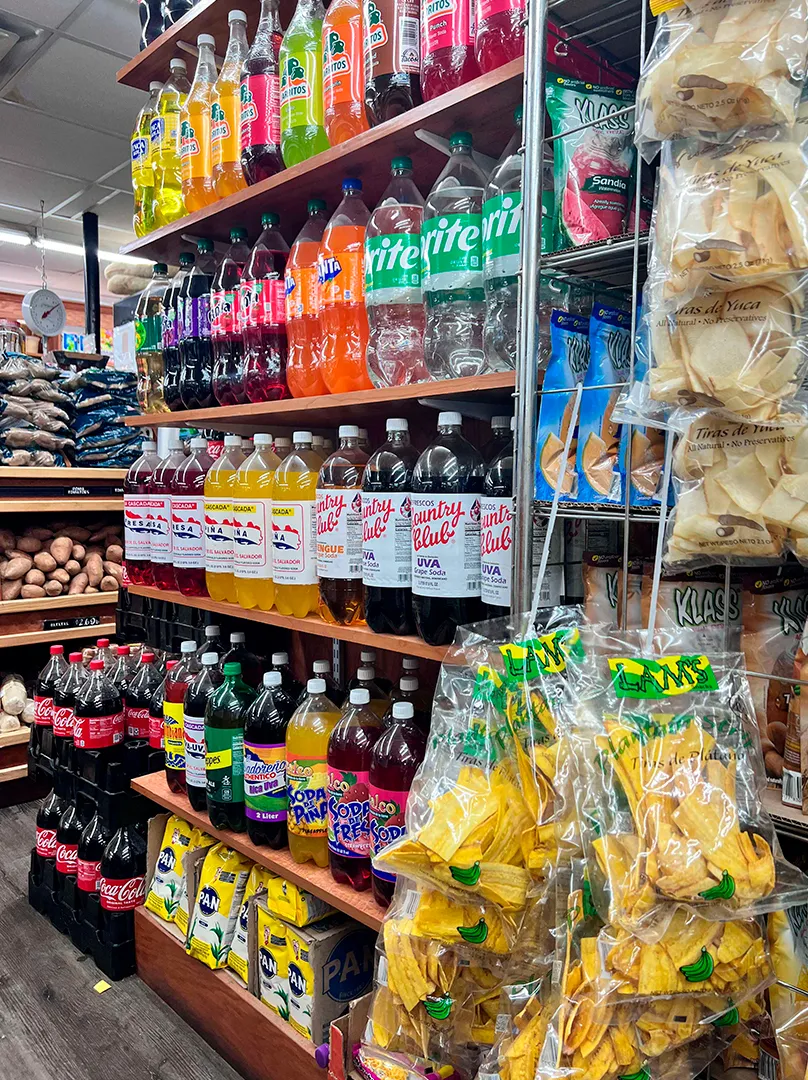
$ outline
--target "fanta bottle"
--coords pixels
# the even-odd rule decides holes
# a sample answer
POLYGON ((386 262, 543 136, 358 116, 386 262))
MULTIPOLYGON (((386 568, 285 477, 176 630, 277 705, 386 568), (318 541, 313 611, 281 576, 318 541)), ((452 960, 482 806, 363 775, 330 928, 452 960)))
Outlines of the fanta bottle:
POLYGON ((219 77, 214 87, 211 102, 211 147, 212 179, 217 198, 223 198, 246 187, 241 164, 240 113, 240 91, 241 69, 248 52, 246 32, 247 16, 242 10, 231 10, 228 15, 230 34, 227 50, 219 77))
POLYGON ((245 459, 241 449, 242 437, 235 435, 226 435, 224 451, 209 470, 205 480, 205 563, 207 588, 211 599, 237 603, 234 573, 233 510, 232 504, 236 486, 236 473, 245 459))
POLYGON ((182 177, 180 155, 180 114, 190 89, 185 61, 177 58, 170 61, 170 77, 163 87, 158 98, 156 114, 151 123, 151 146, 154 175, 154 222, 156 228, 180 219, 186 213, 182 192, 182 177))
POLYGON ((364 106, 362 11, 362 0, 332 0, 328 7, 323 26, 323 81, 325 130, 332 146, 344 142, 369 128, 364 106))
POLYGON ((171 499, 176 473, 185 460, 185 450, 178 430, 171 430, 168 436, 169 451, 156 467, 152 475, 151 492, 152 511, 156 527, 151 539, 151 559, 155 585, 158 589, 173 590, 177 587, 173 564, 173 539, 171 522, 172 512, 171 499))
POLYGON ((281 460, 272 451, 272 436, 268 434, 255 434, 255 451, 239 467, 236 479, 233 509, 234 567, 237 601, 242 608, 270 611, 274 602, 274 584, 272 576, 271 511, 271 498, 275 471, 281 460))
POLYGON ((224 256, 212 282, 210 304, 210 324, 213 359, 212 387, 214 396, 219 405, 243 404, 247 401, 242 384, 242 366, 243 350, 241 330, 240 295, 239 285, 251 251, 246 243, 247 233, 244 228, 232 228, 230 234, 231 244, 224 256))
POLYGON ((327 829, 327 800, 328 778, 327 752, 330 735, 340 718, 340 712, 327 696, 325 679, 315 678, 309 680, 307 686, 308 696, 291 717, 286 730, 286 769, 288 804, 288 845, 293 858, 299 863, 310 861, 323 868, 329 865, 327 829))
POLYGON ((321 239, 327 223, 325 201, 311 198, 308 202, 308 219, 292 244, 285 272, 287 355, 287 385, 293 397, 317 396, 328 392, 320 372, 321 334, 319 312, 319 294, 317 278, 317 263, 321 239))
POLYGON ((205 478, 213 463, 207 452, 207 439, 195 436, 191 441, 191 453, 180 465, 174 476, 171 501, 173 561, 176 586, 184 596, 207 596, 205 577, 204 515, 205 504, 204 495, 205 478))
POLYGON ((277 468, 272 489, 272 520, 273 576, 275 587, 275 605, 280 614, 302 618, 317 609, 319 594, 316 570, 316 487, 321 460, 311 449, 311 432, 298 431, 293 434, 293 449, 277 468))
POLYGON ((280 55, 281 147, 284 164, 289 167, 305 160, 329 146, 323 119, 323 74, 322 29, 324 14, 322 0, 298 0, 297 7, 281 44, 280 55))
POLYGON ((149 99, 138 114, 130 145, 131 173, 134 201, 133 229, 137 237, 143 236, 154 228, 154 175, 151 148, 151 123, 155 116, 159 97, 163 85, 159 82, 151 82, 149 99))
POLYGON ((211 105, 213 88, 216 81, 215 40, 211 35, 202 34, 197 38, 198 58, 194 80, 180 114, 180 153, 182 172, 182 193, 186 212, 192 213, 209 205, 217 199, 212 180, 211 147, 211 105))
POLYGON ((363 248, 366 228, 370 215, 362 199, 362 185, 360 179, 348 178, 342 184, 343 198, 326 227, 320 247, 318 263, 318 275, 322 337, 322 376, 329 392, 338 393, 372 389, 365 362, 365 356, 368 339, 368 323, 364 300, 363 248))
POLYGON ((455 0, 450 6, 443 0, 421 0, 422 46, 421 87, 424 100, 428 101, 471 80, 480 73, 474 54, 474 41, 471 20, 471 8, 475 0, 455 0))

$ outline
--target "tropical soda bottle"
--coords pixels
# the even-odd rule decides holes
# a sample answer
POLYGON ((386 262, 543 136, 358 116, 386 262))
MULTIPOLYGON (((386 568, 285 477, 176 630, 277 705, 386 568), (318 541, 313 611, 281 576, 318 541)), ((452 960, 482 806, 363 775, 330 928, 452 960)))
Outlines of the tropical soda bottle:
POLYGON ((272 436, 268 434, 255 434, 255 451, 241 464, 236 477, 233 508, 234 567, 237 601, 244 608, 268 611, 273 607, 275 590, 272 576, 271 511, 271 497, 275 471, 280 462, 272 450, 272 436))
POLYGON ((151 82, 148 100, 138 115, 130 143, 131 175, 134 198, 133 230, 139 238, 154 229, 154 174, 151 147, 151 124, 156 114, 158 99, 163 85, 159 82, 151 82))
POLYGON ((205 500, 204 495, 205 478, 213 463, 207 452, 207 439, 195 436, 191 441, 191 453, 176 470, 172 487, 171 506, 173 562, 176 586, 184 596, 206 596, 205 568, 204 521, 205 500))
POLYGON ((213 185, 218 198, 224 198, 246 187, 241 164, 240 113, 241 108, 240 97, 241 70, 248 51, 246 32, 247 15, 241 10, 231 10, 228 15, 230 37, 222 68, 213 90, 211 101, 211 156, 213 185))
POLYGON ((286 326, 288 352, 286 377, 289 390, 293 397, 317 396, 328 392, 320 372, 321 354, 321 331, 319 313, 319 291, 317 277, 317 265, 320 243, 327 223, 325 202, 320 199, 310 199, 307 206, 308 218, 292 245, 286 267, 285 278, 286 326))
POLYGON ((324 11, 322 0, 298 0, 296 9, 282 42, 280 52, 280 91, 281 147, 284 164, 289 167, 305 160, 329 146, 323 119, 323 75, 322 30, 324 11))
POLYGON ((245 459, 241 449, 241 436, 229 435, 224 439, 225 445, 223 454, 215 460, 205 479, 205 557, 206 583, 210 597, 215 600, 237 603, 234 573, 233 502, 236 486, 236 473, 245 459))
POLYGON ((370 214, 362 198, 362 183, 357 178, 347 178, 342 183, 343 198, 326 227, 320 247, 318 263, 318 276, 322 338, 322 377, 330 393, 350 392, 373 388, 367 373, 365 358, 368 339, 368 322, 364 300, 364 278, 363 255, 365 233, 370 214))
POLYGON ((369 128, 364 106, 363 41, 362 28, 362 0, 331 0, 323 24, 323 67, 324 125, 331 146, 344 142, 369 128))
POLYGON ((170 77, 161 90, 157 104, 156 114, 151 123, 151 146, 154 176, 154 222, 156 228, 180 219, 186 213, 182 192, 182 178, 180 156, 180 114, 190 89, 185 61, 176 57, 170 61, 170 77))
POLYGON ((342 425, 339 429, 339 446, 321 467, 317 485, 317 572, 319 580, 319 609, 321 617, 328 622, 345 625, 363 620, 362 560, 362 517, 361 488, 367 456, 359 447, 359 428, 352 425, 342 425))
POLYGON ((180 153, 182 177, 182 193, 186 212, 192 213, 211 204, 216 198, 212 180, 211 147, 211 103, 213 88, 216 81, 215 40, 211 35, 202 34, 197 37, 198 59, 194 80, 180 114, 180 153))
POLYGON ((311 861, 323 868, 329 865, 327 829, 327 800, 328 778, 327 754, 330 735, 340 718, 340 712, 326 695, 326 685, 324 679, 312 678, 307 683, 308 696, 291 717, 286 730, 286 771, 288 802, 287 826, 289 850, 297 863, 311 861))
POLYGON ((316 489, 321 461, 311 448, 311 432, 296 431, 293 436, 293 448, 276 470, 272 491, 272 521, 273 577, 275 585, 275 605, 280 614, 302 618, 317 609, 319 593, 316 569, 316 489))

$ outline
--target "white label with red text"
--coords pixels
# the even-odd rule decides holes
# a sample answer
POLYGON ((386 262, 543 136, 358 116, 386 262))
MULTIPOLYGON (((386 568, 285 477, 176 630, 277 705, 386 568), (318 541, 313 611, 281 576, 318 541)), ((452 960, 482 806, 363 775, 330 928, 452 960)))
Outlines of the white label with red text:
POLYGON ((232 503, 221 501, 216 498, 205 498, 205 568, 210 573, 232 573, 234 557, 233 530, 232 518, 233 516, 232 503))
POLYGON ((362 493, 357 489, 316 489, 317 542, 317 572, 319 578, 350 580, 362 579, 362 493))
POLYGON ((268 540, 268 533, 271 526, 271 510, 272 504, 270 499, 256 499, 248 502, 234 501, 233 508, 234 572, 236 577, 268 580, 272 578, 272 555, 268 540))
POLYGON ((513 498, 482 496, 481 501, 481 599, 487 604, 509 608, 511 601, 513 516, 513 498))
POLYGON ((172 560, 172 535, 170 526, 171 516, 171 495, 151 495, 151 510, 150 557, 153 563, 170 564, 172 560))
POLYGON ((415 595, 428 596, 463 597, 480 595, 480 494, 412 494, 412 588, 415 595))
POLYGON ((175 568, 188 569, 199 569, 205 566, 204 520, 205 502, 204 497, 171 496, 171 507, 173 563, 175 568))
POLYGON ((100 886, 100 900, 102 908, 109 911, 123 911, 132 910, 144 903, 146 891, 145 886, 145 877, 139 876, 131 879, 116 879, 102 878, 100 886))
POLYGON ((298 502, 272 502, 272 520, 273 578, 276 585, 311 585, 317 583, 316 552, 316 517, 314 501, 307 500, 298 502))
POLYGON ((98 892, 101 884, 101 875, 100 870, 101 864, 100 860, 95 861, 78 859, 76 872, 77 878, 77 885, 80 890, 87 892, 98 892))
POLYGON ((137 561, 148 561, 151 557, 151 538, 155 527, 152 506, 152 497, 148 495, 124 494, 124 530, 125 558, 137 561))
POLYGON ((408 588, 412 583, 412 498, 409 492, 385 493, 362 493, 362 581, 367 586, 389 588, 408 588))

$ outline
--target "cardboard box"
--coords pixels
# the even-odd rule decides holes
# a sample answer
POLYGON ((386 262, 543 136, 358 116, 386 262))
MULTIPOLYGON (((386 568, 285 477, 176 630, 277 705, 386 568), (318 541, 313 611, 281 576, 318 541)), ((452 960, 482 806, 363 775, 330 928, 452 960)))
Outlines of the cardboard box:
POLYGON ((351 1077, 353 1064, 353 1047, 361 1041, 366 1027, 370 1006, 373 996, 371 992, 351 1002, 347 1014, 332 1022, 330 1027, 328 1075, 330 1080, 347 1080, 351 1077))

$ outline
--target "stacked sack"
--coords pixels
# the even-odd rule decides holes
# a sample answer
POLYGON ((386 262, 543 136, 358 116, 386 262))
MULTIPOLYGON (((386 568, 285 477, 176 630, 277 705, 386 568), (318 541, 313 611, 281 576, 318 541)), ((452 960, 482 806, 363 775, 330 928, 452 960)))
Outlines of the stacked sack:
POLYGON ((138 456, 138 446, 141 436, 136 429, 126 427, 124 418, 138 414, 136 399, 137 376, 133 373, 92 369, 69 375, 63 382, 72 392, 75 411, 75 462, 77 466, 103 468, 128 468, 138 456))
POLYGON ((11 467, 51 467, 64 465, 67 458, 71 458, 74 448, 72 425, 72 400, 61 384, 59 368, 40 359, 6 351, 0 355, 0 465, 11 467))

